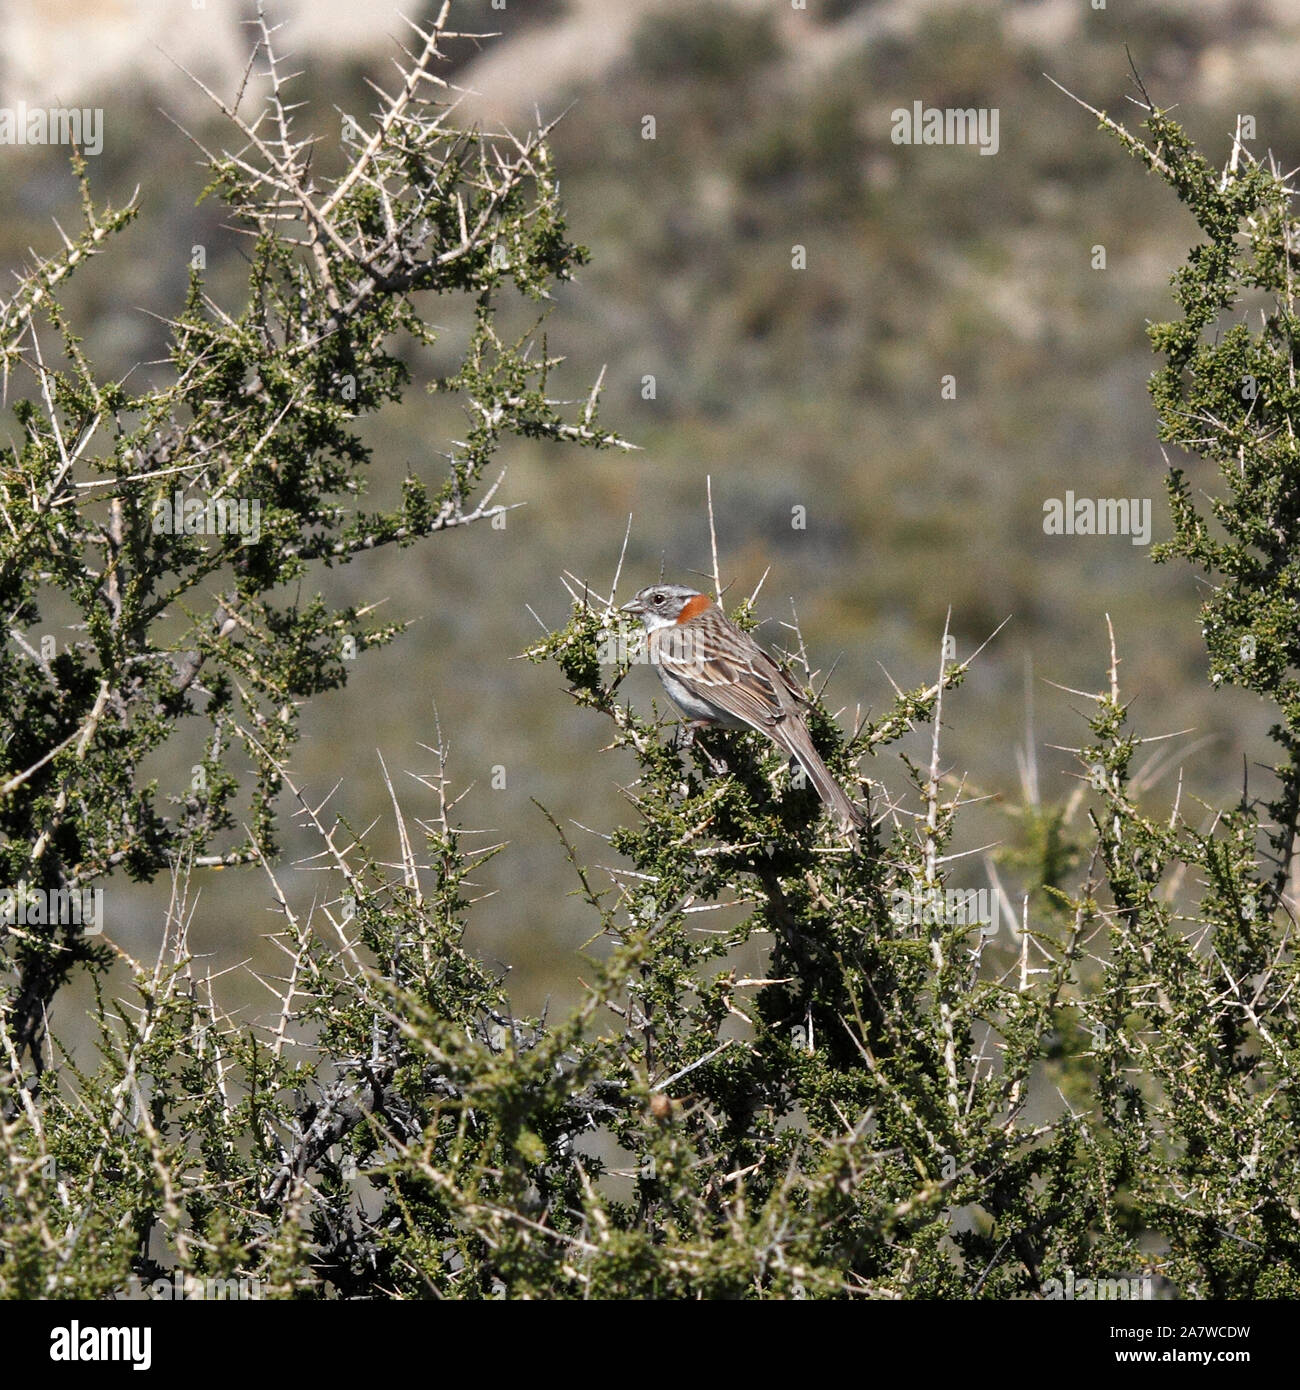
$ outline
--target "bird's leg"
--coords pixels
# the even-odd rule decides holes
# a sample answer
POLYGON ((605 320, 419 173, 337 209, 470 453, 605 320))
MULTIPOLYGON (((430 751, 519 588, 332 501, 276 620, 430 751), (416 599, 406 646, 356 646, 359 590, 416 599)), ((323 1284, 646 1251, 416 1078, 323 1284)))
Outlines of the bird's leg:
MULTIPOLYGON (((680 746, 684 748, 696 746, 696 735, 700 730, 712 727, 711 721, 705 720, 693 720, 686 722, 680 746)), ((717 758, 700 742, 699 748, 710 765, 716 776, 726 775, 729 771, 726 762, 717 758)))

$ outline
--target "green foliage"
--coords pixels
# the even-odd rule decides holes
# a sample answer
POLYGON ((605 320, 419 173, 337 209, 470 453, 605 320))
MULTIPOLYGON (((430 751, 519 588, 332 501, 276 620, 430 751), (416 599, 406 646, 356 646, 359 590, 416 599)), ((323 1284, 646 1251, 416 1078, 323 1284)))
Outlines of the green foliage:
POLYGON ((309 186, 272 67, 271 140, 243 126, 259 159, 213 156, 213 186, 254 234, 249 303, 236 317, 207 302, 197 279, 175 329, 171 380, 135 398, 94 378, 49 291, 128 214, 94 211, 64 260, 37 269, 4 313, 6 363, 36 377, 3 497, 8 523, 0 567, 13 626, 32 633, 56 596, 78 615, 78 641, 48 656, 27 636, 6 654, 5 872, 34 884, 76 888, 118 869, 175 883, 164 948, 150 967, 74 931, 9 931, 0 1294, 102 1297, 179 1272, 191 1287, 243 1280, 261 1297, 535 1298, 1049 1297, 1077 1278, 1147 1278, 1153 1292, 1194 1298, 1290 1296, 1300 1287, 1293 1075, 1300 1055, 1287 889, 1297 810, 1293 508, 1294 329, 1288 265, 1295 229, 1286 182, 1241 151, 1215 174, 1162 113, 1148 112, 1153 147, 1116 132, 1189 203, 1205 236, 1175 283, 1182 319, 1151 332, 1167 363, 1152 383, 1163 437, 1221 466, 1212 533, 1180 471, 1170 476, 1176 533, 1164 556, 1191 558, 1216 578, 1204 614, 1212 673, 1278 702, 1276 793, 1188 818, 1182 801, 1151 811, 1112 648, 1108 683, 1092 699, 1075 797, 1020 809, 1000 926, 974 909, 959 812, 973 797, 942 763, 943 714, 971 663, 941 660, 937 679, 846 734, 813 693, 812 731, 832 771, 869 803, 869 829, 847 841, 758 734, 710 733, 688 746, 620 699, 634 656, 613 600, 584 599, 526 655, 563 673, 577 710, 635 765, 630 821, 605 837, 619 864, 596 872, 552 820, 593 923, 582 1006, 560 1020, 515 1018, 502 981, 464 948, 477 870, 490 855, 463 830, 442 743, 414 837, 394 793, 402 856, 391 866, 299 786, 286 766, 300 702, 343 678, 342 638, 363 649, 398 635, 297 591, 311 569, 491 514, 473 495, 498 444, 510 432, 610 444, 589 409, 570 422, 544 394, 548 361, 498 337, 492 312, 505 280, 530 297, 574 266, 543 143, 500 156, 401 95, 328 195, 309 186), (433 340, 410 297, 418 288, 475 296, 478 323, 462 368, 440 386, 464 395, 471 423, 439 487, 411 477, 396 512, 350 512, 368 458, 353 421, 400 398, 408 380, 392 339, 433 340), (194 885, 212 864, 252 858, 264 866, 281 914, 285 968, 264 1018, 236 1021, 190 956, 186 934, 194 885), (263 533, 249 544, 152 530, 152 505, 175 479, 263 503, 263 533), (52 993, 85 967, 96 985, 94 1066, 46 1039, 56 1065, 41 1077, 39 1020, 52 993), (321 843, 312 865, 329 885, 304 912, 274 868, 274 800, 283 790, 321 843), (203 772, 188 797, 165 802, 139 775, 146 755, 192 719, 205 724, 203 772), (1215 330, 1246 289, 1275 297, 1262 329, 1215 330), (928 726, 930 755, 919 763, 896 746, 928 726), (37 308, 63 353, 46 369, 37 308), (113 429, 113 453, 96 459, 90 442, 113 429), (97 973, 117 958, 126 984, 97 973))
MULTIPOLYGON (((83 228, 57 255, 34 265, 0 312, 0 358, 7 386, 30 378, 32 392, 13 406, 22 441, 0 468, 0 600, 13 641, 0 649, 4 762, 0 794, 0 882, 42 891, 77 891, 117 871, 146 880, 182 862, 236 864, 273 851, 280 764, 296 740, 301 703, 345 682, 349 661, 394 639, 399 627, 373 621, 371 609, 332 608, 306 588, 314 569, 500 514, 482 480, 503 439, 513 434, 599 445, 615 442, 595 424, 594 402, 573 422, 545 394, 551 360, 526 338, 503 342, 493 323, 503 294, 538 300, 586 257, 567 237, 543 134, 503 149, 450 126, 436 101, 438 34, 432 33, 373 127, 354 120, 344 173, 320 187, 310 170, 314 141, 297 135, 266 26, 259 47, 270 89, 262 114, 251 122, 223 106, 246 144, 234 154, 210 154, 211 185, 250 242, 247 303, 234 313, 208 298, 198 269, 171 330, 165 383, 136 393, 95 373, 54 293, 132 219, 135 210, 97 209, 80 158, 83 228), (408 475, 399 507, 361 510, 371 456, 360 431, 365 418, 400 398, 410 379, 404 353, 436 344, 416 294, 469 298, 475 326, 461 367, 436 385, 465 404, 470 426, 447 455, 445 477, 408 475), (141 774, 151 754, 199 723, 191 786, 167 791, 141 774)), ((16 982, 8 1008, 17 1053, 39 1064, 45 1004, 76 967, 105 957, 76 927, 10 938, 16 982)))

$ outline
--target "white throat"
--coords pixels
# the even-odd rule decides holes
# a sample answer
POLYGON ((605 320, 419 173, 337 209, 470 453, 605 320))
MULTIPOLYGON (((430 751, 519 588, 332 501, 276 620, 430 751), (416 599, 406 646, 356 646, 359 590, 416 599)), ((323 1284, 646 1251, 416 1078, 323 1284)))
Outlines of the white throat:
POLYGON ((676 625, 676 618, 649 611, 640 615, 642 623, 647 631, 651 632, 676 625))

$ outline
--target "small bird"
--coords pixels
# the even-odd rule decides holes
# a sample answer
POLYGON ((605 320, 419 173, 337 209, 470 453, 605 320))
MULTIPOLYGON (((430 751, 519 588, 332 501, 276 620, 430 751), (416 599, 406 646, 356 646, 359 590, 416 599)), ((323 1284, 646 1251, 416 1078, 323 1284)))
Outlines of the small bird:
POLYGON ((648 633, 649 654, 671 699, 688 717, 688 731, 710 726, 753 729, 765 735, 802 766, 822 801, 831 809, 845 830, 862 828, 867 820, 828 771, 812 742, 804 711, 809 702, 795 680, 749 636, 729 620, 718 605, 703 594, 684 586, 660 583, 643 589, 620 611, 639 617, 648 633))

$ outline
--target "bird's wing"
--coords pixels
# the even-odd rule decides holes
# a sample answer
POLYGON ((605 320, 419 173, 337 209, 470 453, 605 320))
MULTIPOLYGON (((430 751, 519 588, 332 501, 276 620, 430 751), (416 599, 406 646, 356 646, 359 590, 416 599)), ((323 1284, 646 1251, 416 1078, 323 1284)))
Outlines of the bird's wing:
POLYGON ((713 614, 708 616, 712 625, 706 637, 700 637, 705 628, 692 621, 666 632, 659 646, 659 660, 679 679, 734 717, 769 734, 789 713, 792 702, 805 699, 795 681, 741 629, 713 614))
POLYGON ((803 689, 787 669, 765 653, 761 653, 771 667, 789 695, 799 706, 807 706, 810 702, 803 689))

